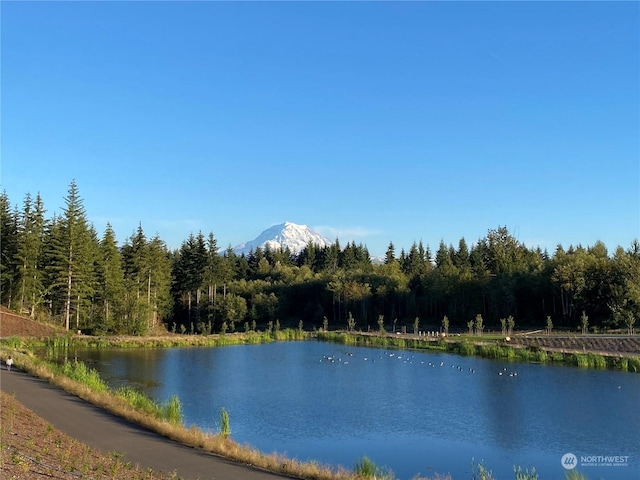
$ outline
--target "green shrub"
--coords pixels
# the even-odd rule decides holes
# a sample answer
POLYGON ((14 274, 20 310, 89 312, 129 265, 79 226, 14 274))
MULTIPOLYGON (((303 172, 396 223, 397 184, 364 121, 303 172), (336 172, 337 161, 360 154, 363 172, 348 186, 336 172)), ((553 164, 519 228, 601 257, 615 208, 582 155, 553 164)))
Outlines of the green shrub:
POLYGON ((395 478, 393 473, 380 468, 370 459, 366 456, 364 456, 359 459, 356 462, 353 469, 354 474, 359 478, 363 478, 386 479, 391 480, 395 478))
POLYGON ((219 433, 225 438, 229 437, 231 433, 230 424, 230 419, 227 410, 223 407, 220 411, 220 429, 219 433))
POLYGON ((628 371, 633 372, 640 372, 640 358, 638 357, 630 357, 628 360, 628 371))
POLYGON ((476 346, 468 342, 463 342, 459 344, 459 353, 463 355, 472 356, 470 355, 475 355, 476 351, 476 346))
POLYGON ((104 392, 108 391, 108 386, 100 377, 97 371, 94 369, 87 368, 83 362, 74 361, 72 362, 65 362, 62 367, 62 373, 66 376, 88 387, 92 390, 98 392, 104 392))
POLYGON ((136 409, 140 410, 157 418, 163 418, 164 416, 161 407, 154 401, 141 392, 131 387, 121 387, 115 392, 117 396, 122 398, 131 406, 136 409))
POLYGON ((534 361, 543 363, 547 361, 548 359, 548 355, 546 351, 541 349, 532 349, 531 354, 531 360, 534 361))
POLYGON ((589 366, 589 359, 587 355, 583 354, 575 354, 574 357, 575 364, 579 367, 584 368, 588 368, 589 366))
POLYGON ((176 425, 180 424, 183 418, 182 409, 182 405, 177 395, 173 395, 169 400, 163 407, 164 418, 170 423, 176 425))
POLYGON ((595 354, 589 354, 590 358, 590 363, 593 368, 600 369, 605 369, 607 368, 607 364, 606 359, 604 356, 595 354))
POLYGON ((367 457, 368 456, 364 456, 357 460, 354 466, 354 473, 364 478, 372 478, 376 475, 377 467, 374 462, 367 457))

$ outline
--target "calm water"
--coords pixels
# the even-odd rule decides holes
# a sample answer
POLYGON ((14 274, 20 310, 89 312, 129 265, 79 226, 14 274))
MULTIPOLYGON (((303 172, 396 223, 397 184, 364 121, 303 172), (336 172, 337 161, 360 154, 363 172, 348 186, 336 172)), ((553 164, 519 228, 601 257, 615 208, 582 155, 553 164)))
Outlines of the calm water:
POLYGON ((97 351, 81 353, 80 358, 90 362, 112 386, 135 385, 161 403, 176 393, 183 403, 185 424, 215 431, 221 406, 229 410, 233 440, 250 444, 266 452, 280 452, 301 460, 312 459, 349 468, 363 455, 392 470, 399 479, 406 480, 417 474, 427 476, 450 473, 456 479, 471 479, 471 460, 485 463, 499 480, 514 478, 512 465, 534 466, 542 479, 563 479, 565 471, 560 461, 565 453, 574 453, 579 470, 590 479, 635 480, 640 479, 640 374, 589 370, 566 367, 508 363, 453 355, 359 348, 316 342, 291 342, 252 346, 97 351), (597 456, 616 456, 629 458, 604 459, 597 456))

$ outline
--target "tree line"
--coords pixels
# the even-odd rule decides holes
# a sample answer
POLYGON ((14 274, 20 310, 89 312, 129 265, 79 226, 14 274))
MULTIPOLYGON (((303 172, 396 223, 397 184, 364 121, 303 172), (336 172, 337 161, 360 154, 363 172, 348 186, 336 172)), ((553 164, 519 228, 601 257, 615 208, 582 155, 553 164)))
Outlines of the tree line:
POLYGON ((89 221, 75 180, 70 184, 61 214, 47 217, 41 196, 26 195, 21 205, 12 205, 5 191, 0 197, 0 303, 33 319, 53 319, 68 330, 95 333, 144 335, 160 326, 179 333, 203 334, 278 328, 285 326, 332 329, 384 327, 445 328, 464 330, 481 318, 482 328, 504 330, 505 325, 551 330, 552 326, 582 332, 624 328, 631 332, 640 313, 640 242, 633 240, 627 250, 619 245, 611 256, 602 241, 588 247, 558 245, 554 253, 525 247, 504 226, 493 229, 471 246, 462 237, 455 246, 441 241, 435 253, 421 242, 397 253, 391 241, 382 264, 372 262, 367 246, 351 242, 342 247, 338 241, 324 248, 310 243, 298 254, 285 249, 256 248, 248 254, 237 255, 230 247, 221 252, 214 234, 191 233, 178 249, 171 250, 159 236, 147 237, 141 224, 120 247, 110 223, 100 237, 89 221))

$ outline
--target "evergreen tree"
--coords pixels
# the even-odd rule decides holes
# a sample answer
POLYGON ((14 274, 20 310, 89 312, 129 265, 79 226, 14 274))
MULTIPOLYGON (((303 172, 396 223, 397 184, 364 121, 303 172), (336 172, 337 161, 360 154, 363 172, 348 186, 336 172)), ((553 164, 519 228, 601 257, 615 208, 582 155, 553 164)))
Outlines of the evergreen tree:
POLYGON ((126 333, 120 323, 123 313, 123 304, 126 295, 122 257, 117 245, 115 233, 108 222, 99 248, 100 254, 98 265, 98 295, 101 302, 101 311, 98 317, 102 320, 98 324, 99 329, 107 332, 118 333, 126 333))
POLYGON ((384 262, 385 264, 389 264, 395 261, 396 261, 395 254, 395 248, 393 244, 393 242, 390 242, 388 246, 387 250, 385 254, 385 258, 384 262))
POLYGON ((70 330, 72 316, 76 318, 76 327, 79 327, 82 308, 85 302, 91 295, 93 264, 91 254, 91 239, 85 211, 76 183, 72 180, 65 201, 65 207, 62 215, 52 231, 51 244, 51 258, 48 268, 51 274, 52 288, 52 294, 55 298, 55 304, 62 307, 61 313, 65 329, 70 330))
POLYGON ((154 328, 158 326, 162 321, 170 315, 173 309, 173 301, 171 293, 172 279, 172 264, 169 251, 165 243, 156 235, 148 244, 148 262, 149 268, 148 273, 147 300, 150 310, 149 327, 154 328))
POLYGON ((458 248, 454 255, 454 264, 460 271, 469 272, 470 274, 471 267, 469 250, 466 242, 464 238, 461 238, 459 241, 458 248))
POLYGON ((403 264, 403 272, 410 277, 418 276, 426 272, 425 266, 424 249, 419 249, 415 241, 411 247, 408 255, 405 262, 403 264))
POLYGON ((193 323, 197 324, 202 321, 200 309, 201 293, 204 283, 209 255, 206 242, 203 235, 200 231, 197 237, 191 233, 186 241, 182 244, 173 267, 174 273, 174 281, 173 288, 175 297, 180 306, 180 311, 184 311, 186 315, 185 322, 189 325, 193 323))
POLYGON ((316 245, 310 240, 300 253, 299 256, 299 266, 307 265, 311 270, 315 270, 316 266, 317 258, 316 245))
POLYGON ((207 254, 203 277, 203 286, 207 291, 207 297, 208 301, 207 306, 206 321, 212 325, 215 323, 215 312, 217 296, 217 287, 221 282, 221 259, 218 250, 217 241, 213 233, 210 232, 207 239, 206 254, 207 254))
POLYGON ((355 246, 355 242, 351 242, 346 245, 345 249, 341 252, 340 257, 340 268, 347 270, 353 270, 358 267, 358 263, 356 257, 355 246))
POLYGON ((340 248, 340 244, 337 238, 334 243, 326 247, 322 251, 321 270, 330 273, 335 273, 339 267, 340 248))
POLYGON ((122 247, 122 255, 126 289, 122 328, 129 334, 141 334, 145 332, 151 315, 150 305, 148 299, 150 265, 147 238, 140 223, 136 231, 122 247))
POLYGON ((13 212, 11 206, 8 196, 5 190, 0 196, 0 273, 1 299, 2 303, 12 309, 16 293, 18 282, 18 268, 19 262, 17 258, 18 246, 17 240, 18 236, 19 215, 17 211, 13 212))

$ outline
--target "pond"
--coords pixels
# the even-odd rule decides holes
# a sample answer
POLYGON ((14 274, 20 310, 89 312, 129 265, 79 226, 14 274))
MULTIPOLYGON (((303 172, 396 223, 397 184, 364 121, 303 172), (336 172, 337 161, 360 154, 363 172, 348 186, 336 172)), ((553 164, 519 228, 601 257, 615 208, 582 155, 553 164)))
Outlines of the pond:
POLYGON ((188 348, 79 351, 79 359, 89 362, 111 386, 133 385, 161 403, 176 393, 183 403, 184 423, 212 432, 217 430, 220 408, 228 409, 233 439, 267 452, 284 453, 290 457, 351 468, 362 455, 393 471, 398 479, 408 480, 417 475, 451 474, 455 480, 472 478, 472 462, 485 464, 498 480, 514 478, 513 466, 534 467, 542 479, 563 479, 567 467, 575 466, 590 479, 633 480, 640 478, 640 374, 539 364, 511 363, 447 354, 354 347, 313 341, 210 348, 188 348))

